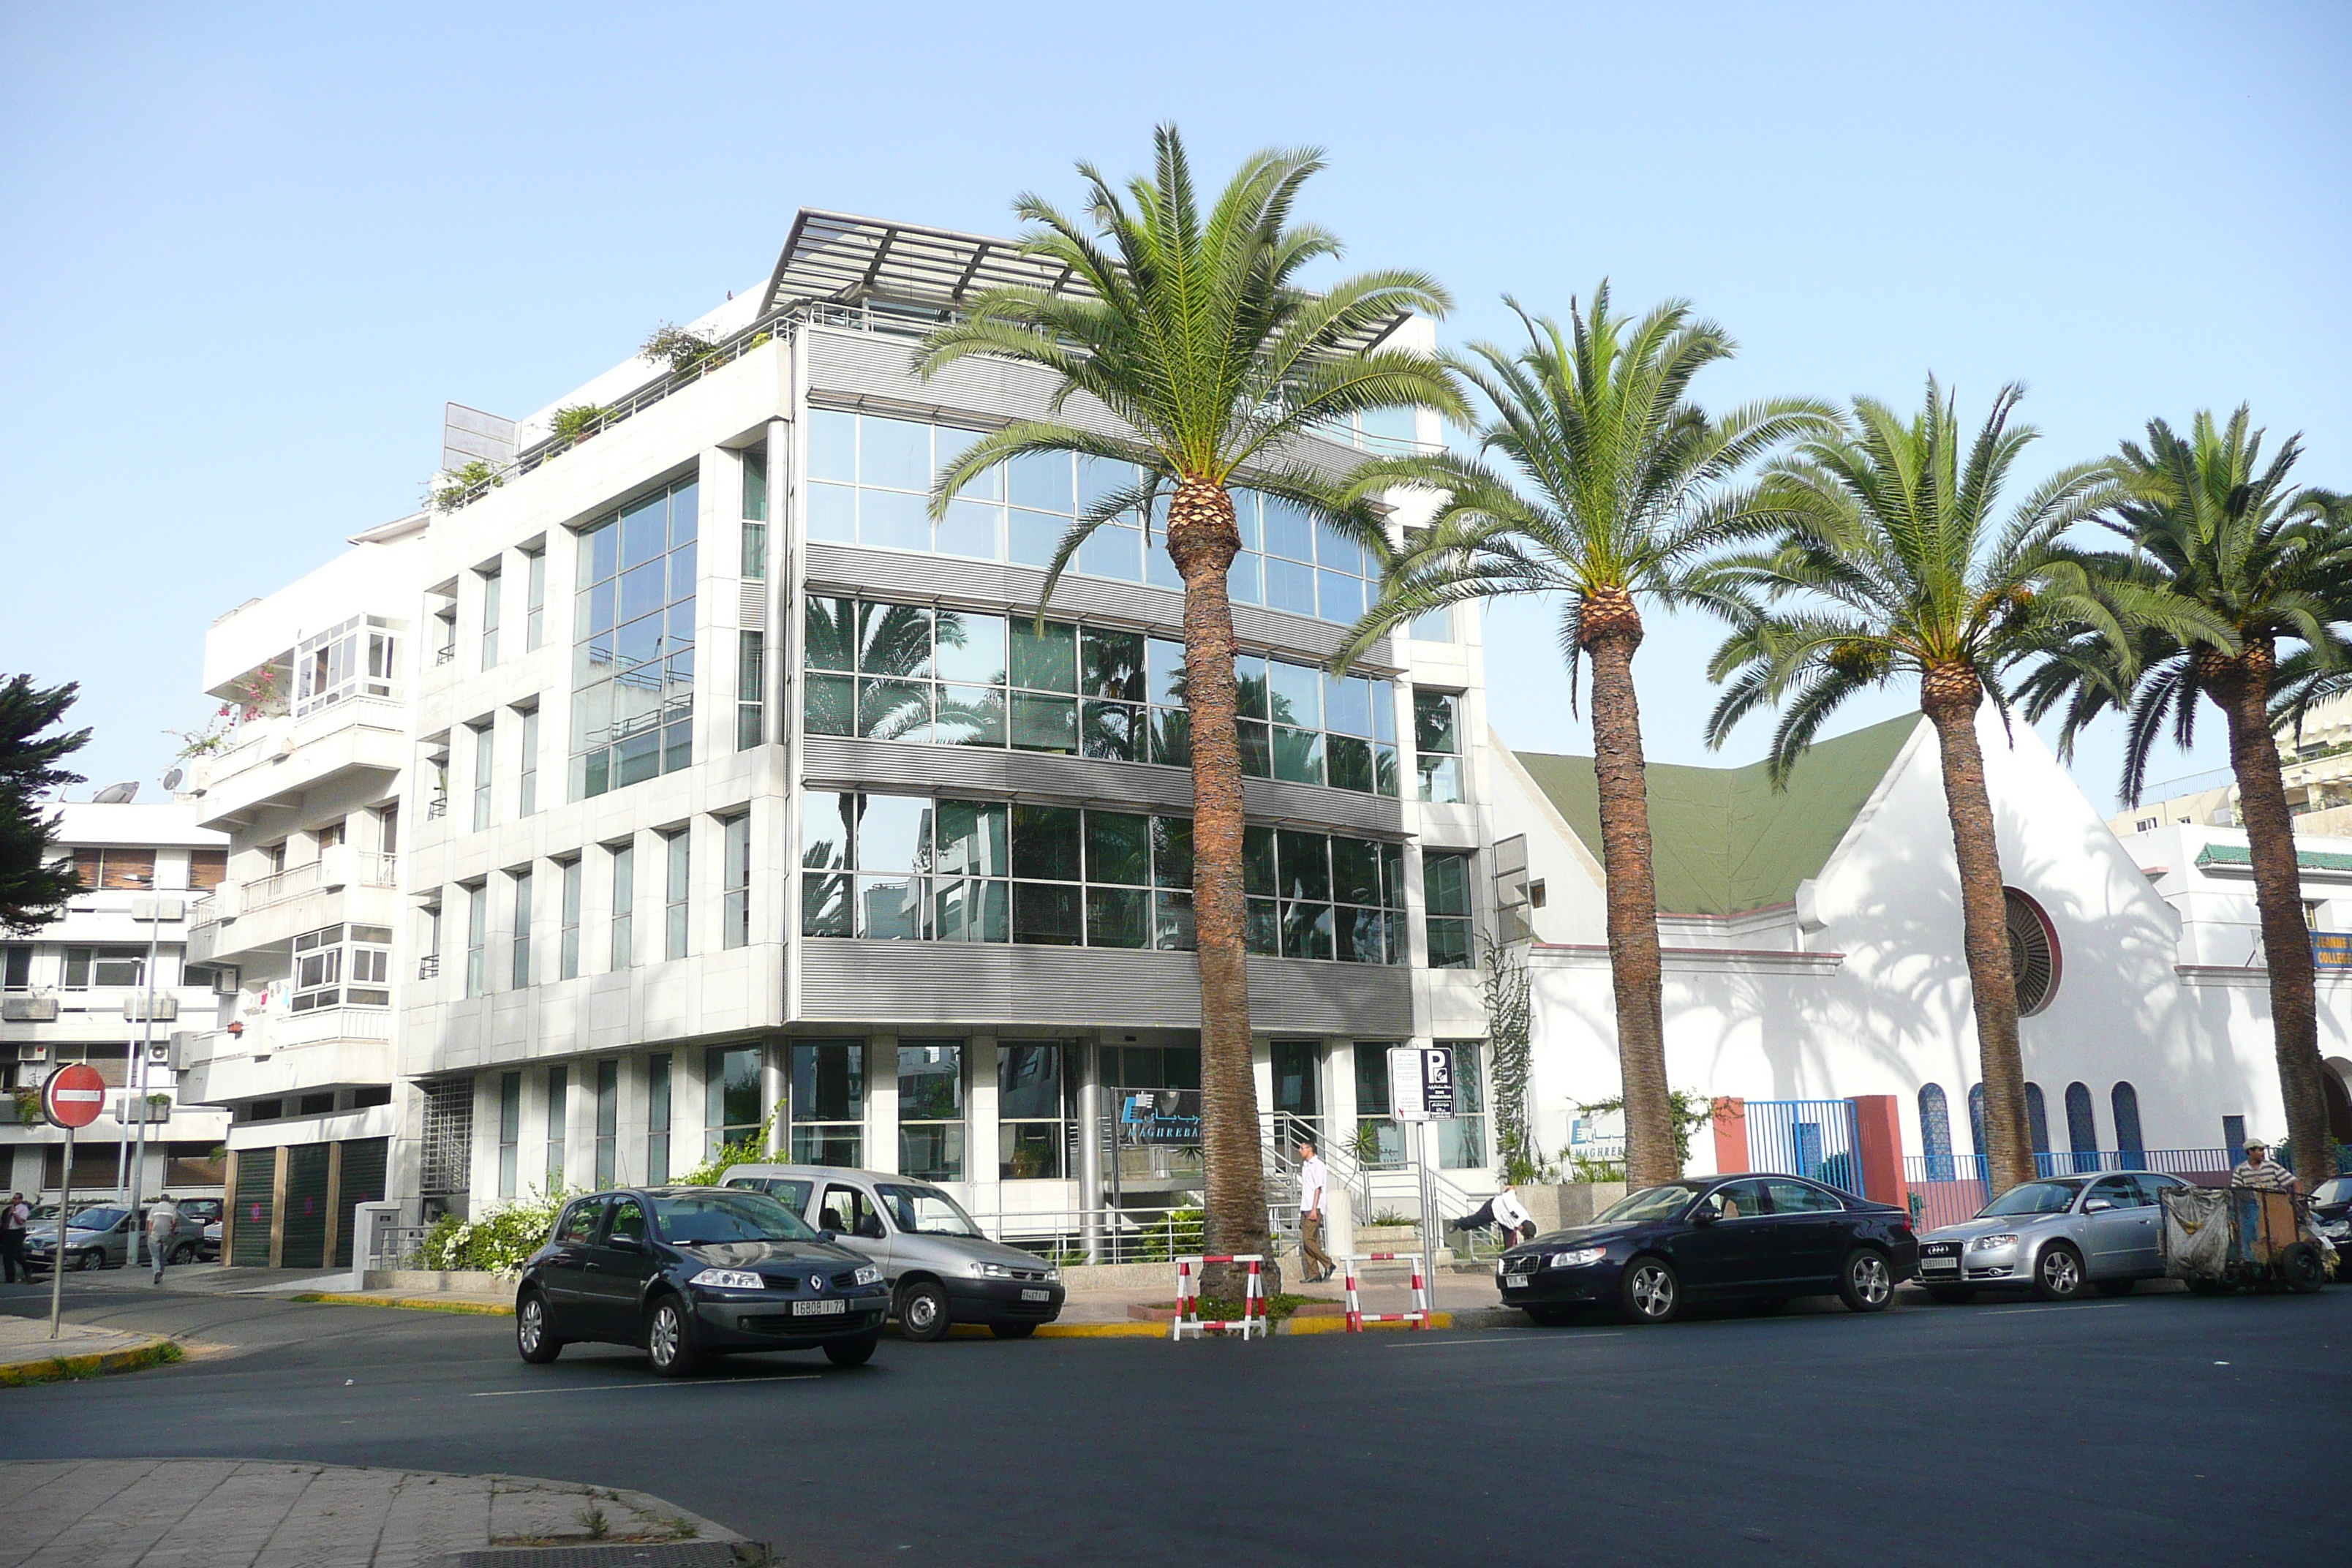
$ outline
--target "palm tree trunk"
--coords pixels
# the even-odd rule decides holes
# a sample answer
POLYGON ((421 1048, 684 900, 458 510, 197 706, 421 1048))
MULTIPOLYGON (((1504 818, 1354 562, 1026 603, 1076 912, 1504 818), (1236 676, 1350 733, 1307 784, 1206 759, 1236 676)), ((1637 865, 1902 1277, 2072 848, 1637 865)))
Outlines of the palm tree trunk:
POLYGON ((1961 885, 1965 952, 1979 1038, 1990 1184, 1994 1194, 2034 1177, 2018 1026, 2018 1007, 1997 838, 1975 721, 1983 691, 1975 672, 1963 665, 1933 668, 1922 680, 1922 706, 1937 733, 1946 797, 1961 885))
POLYGON ((2269 982, 2276 1060, 2294 1170, 2305 1191, 2335 1172, 2334 1145, 2329 1130, 2316 1029, 2315 964, 2305 920, 2292 819, 2284 792, 2281 759, 2266 710, 2274 652, 2266 641, 2250 640, 2244 651, 2208 684, 2227 714, 2241 820, 2247 834, 2269 982))
MULTIPOLYGON (((1185 583, 1185 661, 1193 785, 1193 903, 1201 992, 1205 1245, 1209 1254, 1266 1254, 1265 1287, 1270 1296, 1280 1292, 1280 1272, 1272 1257, 1264 1181, 1247 981, 1243 849, 1244 809, 1236 718, 1235 644, 1226 577, 1241 544, 1230 495, 1214 483, 1186 482, 1172 496, 1166 533, 1171 555, 1185 583)), ((1239 1279, 1228 1269, 1214 1266, 1203 1274, 1203 1293, 1233 1300, 1242 1294, 1239 1279)))
POLYGON ((1662 964, 1640 714, 1630 665, 1644 631, 1632 596, 1620 592, 1588 595, 1580 616, 1580 637, 1592 662, 1591 690, 1593 734, 1610 953, 1626 1125, 1626 1175, 1630 1186, 1641 1187, 1675 1180, 1681 1174, 1665 1060, 1662 1016, 1662 964))

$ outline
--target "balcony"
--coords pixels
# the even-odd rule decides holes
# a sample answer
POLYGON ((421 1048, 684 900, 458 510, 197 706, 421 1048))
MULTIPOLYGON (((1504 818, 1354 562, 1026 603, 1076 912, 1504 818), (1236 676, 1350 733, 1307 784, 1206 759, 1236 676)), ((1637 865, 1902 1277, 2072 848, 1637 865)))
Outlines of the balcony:
POLYGON ((200 963, 287 948, 295 935, 340 922, 392 926, 398 917, 398 857, 359 851, 344 845, 327 849, 318 861, 243 883, 224 884, 200 910, 189 934, 188 961, 200 963))
POLYGON ((393 774, 402 770, 406 755, 404 709, 399 701, 373 697, 341 701, 297 720, 280 715, 240 727, 238 744, 211 759, 202 776, 199 805, 201 825, 225 832, 250 823, 256 811, 267 805, 290 804, 291 798, 332 778, 356 771, 393 774))
POLYGON ((199 1035, 184 1054, 180 1079, 182 1100, 218 1105, 289 1094, 383 1085, 393 1081, 393 1009, 383 1006, 343 1006, 291 1016, 257 1018, 248 1022, 241 1035, 224 1030, 199 1035))

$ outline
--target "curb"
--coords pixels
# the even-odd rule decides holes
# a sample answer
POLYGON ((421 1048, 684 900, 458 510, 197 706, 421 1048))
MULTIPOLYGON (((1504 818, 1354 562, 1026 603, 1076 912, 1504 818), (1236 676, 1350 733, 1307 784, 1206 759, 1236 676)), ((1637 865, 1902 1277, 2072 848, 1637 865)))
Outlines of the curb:
POLYGON ((312 1304, 331 1304, 429 1311, 462 1315, 512 1317, 515 1310, 509 1305, 458 1301, 440 1301, 409 1299, 386 1300, 369 1296, 340 1293, 300 1293, 289 1298, 296 1302, 312 1304))
POLYGON ((0 1386, 22 1386, 136 1371, 185 1360, 185 1352, 177 1342, 159 1337, 141 1345, 103 1352, 0 1364, 0 1386))

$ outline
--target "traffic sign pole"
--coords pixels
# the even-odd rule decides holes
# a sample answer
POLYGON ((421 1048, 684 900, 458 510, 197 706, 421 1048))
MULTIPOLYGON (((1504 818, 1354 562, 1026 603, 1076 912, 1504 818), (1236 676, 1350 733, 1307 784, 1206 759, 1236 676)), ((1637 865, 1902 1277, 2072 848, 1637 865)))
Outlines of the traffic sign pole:
POLYGON ((66 1265, 66 1241, 75 1129, 69 1124, 65 1128, 64 1163, 62 1167, 56 1246, 52 1257, 52 1302, 48 1336, 52 1341, 58 1337, 61 1316, 62 1281, 66 1265))
POLYGON ((50 1123, 65 1130, 66 1137, 60 1179, 57 1239, 52 1260, 52 1304, 49 1338, 58 1338, 61 1317, 62 1279, 67 1264, 67 1244, 75 1131, 94 1122, 105 1100, 105 1083, 100 1072, 85 1064, 73 1064, 58 1068, 44 1081, 41 1093, 43 1110, 50 1123))

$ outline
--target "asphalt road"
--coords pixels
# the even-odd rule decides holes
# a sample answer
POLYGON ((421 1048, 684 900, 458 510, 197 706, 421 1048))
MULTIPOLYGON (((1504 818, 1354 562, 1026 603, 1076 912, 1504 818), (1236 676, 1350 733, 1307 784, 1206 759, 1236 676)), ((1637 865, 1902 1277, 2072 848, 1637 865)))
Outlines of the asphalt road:
MULTIPOLYGON (((2352 1406, 2352 1290, 2207 1300, 2171 1291, 2067 1304, 1903 1305, 1873 1319, 1822 1310, 1760 1319, 1731 1314, 1646 1330, 1618 1325, 1183 1344, 1133 1340, 887 1344, 870 1367, 842 1373, 814 1356, 747 1357, 689 1383, 656 1381, 640 1354, 575 1348, 545 1369, 515 1359, 508 1320, 149 1292, 127 1284, 101 1286, 76 1316, 242 1346, 236 1353, 85 1384, 0 1391, 0 1458, 225 1456, 524 1474, 643 1489, 779 1545, 793 1568, 842 1564, 1546 1564, 2296 1563, 2346 1561, 2352 1502, 2339 1455, 2352 1406)), ((7 1289, 0 1310, 33 1312, 46 1301, 7 1289)))

